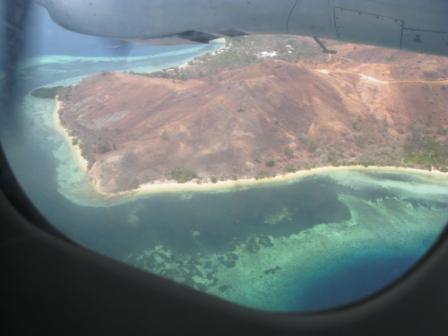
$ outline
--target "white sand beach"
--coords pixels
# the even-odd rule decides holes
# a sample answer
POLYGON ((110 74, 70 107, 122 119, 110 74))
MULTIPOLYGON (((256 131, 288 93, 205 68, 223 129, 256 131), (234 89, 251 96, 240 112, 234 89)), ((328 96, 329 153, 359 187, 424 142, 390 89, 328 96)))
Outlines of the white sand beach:
POLYGON ((67 130, 62 125, 59 113, 62 104, 60 100, 56 98, 55 101, 55 107, 53 113, 53 117, 54 125, 56 129, 63 137, 71 149, 74 159, 77 163, 79 167, 83 172, 87 174, 88 170, 88 163, 86 159, 82 155, 81 150, 79 146, 74 144, 75 138, 71 136, 67 130))

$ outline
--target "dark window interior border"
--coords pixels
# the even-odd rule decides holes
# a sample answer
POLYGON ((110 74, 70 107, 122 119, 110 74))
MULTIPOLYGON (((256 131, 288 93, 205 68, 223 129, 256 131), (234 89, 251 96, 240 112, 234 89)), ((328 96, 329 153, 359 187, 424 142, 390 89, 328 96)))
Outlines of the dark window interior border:
MULTIPOLYGON (((117 335, 121 329, 117 325, 119 318, 131 331, 138 327, 145 331, 169 330, 183 326, 183 331, 192 330, 199 332, 205 328, 218 328, 206 331, 216 334, 242 333, 264 335, 297 334, 304 331, 304 335, 360 335, 375 335, 393 330, 402 334, 407 331, 408 335, 420 334, 425 331, 430 335, 447 335, 448 329, 443 318, 448 316, 448 291, 442 284, 448 284, 448 227, 444 230, 437 241, 415 267, 384 289, 360 301, 331 310, 317 313, 267 313, 241 307, 207 295, 112 260, 80 247, 47 222, 26 196, 12 173, 0 144, 0 188, 7 198, 0 203, 9 202, 24 218, 26 223, 21 230, 32 232, 31 236, 12 248, 28 249, 23 244, 36 244, 35 254, 38 261, 40 251, 45 257, 46 244, 62 254, 66 263, 76 259, 99 268, 90 275, 96 280, 120 274, 117 278, 120 282, 107 285, 105 291, 120 289, 131 296, 123 298, 125 306, 132 297, 135 307, 142 309, 136 313, 132 312, 120 317, 121 309, 116 309, 116 315, 103 305, 105 300, 92 301, 93 306, 84 313, 100 312, 101 308, 110 320, 91 321, 91 330, 95 330, 95 323, 117 335), (144 294, 138 296, 128 285, 141 289, 144 294), (158 311, 152 304, 158 304, 163 316, 151 315, 158 311), (162 294, 167 296, 159 298, 162 294)), ((6 32, 8 56, 4 65, 10 80, 5 83, 4 94, 1 102, 4 109, 8 104, 8 98, 14 95, 14 61, 20 54, 22 32, 26 16, 27 0, 6 0, 7 18, 6 32)), ((8 253, 4 253, 11 258, 7 261, 2 253, 1 260, 9 266, 5 270, 10 272, 2 282, 12 279, 18 281, 29 271, 36 269, 18 266, 17 275, 11 261, 15 259, 8 253)), ((16 223, 10 222, 1 230, 7 234, 0 239, 0 246, 3 252, 9 248, 8 231, 16 223)), ((59 318, 56 325, 72 320, 70 307, 66 307, 65 313, 60 311, 54 314, 59 318)), ((40 294, 31 291, 10 299, 21 299, 28 303, 40 294)), ((60 293, 56 287, 49 297, 70 296, 70 292, 62 285, 60 293)), ((1 286, 7 297, 9 287, 14 294, 15 284, 6 282, 7 286, 1 286)), ((18 320, 20 311, 12 311, 5 316, 18 320)), ((84 270, 82 266, 75 264, 73 273, 84 270)), ((1 213, 5 221, 16 217, 1 213)), ((79 281, 79 274, 66 281, 79 281)), ((49 276, 59 273, 50 267, 49 276)), ((80 313, 78 306, 73 306, 73 313, 80 313)), ((28 317, 26 307, 21 318, 28 317)), ((51 305, 51 301, 43 300, 43 304, 51 305)), ((79 283, 72 283, 74 287, 83 286, 79 283)), ((74 328, 69 333, 81 330, 74 328)), ((24 263, 33 263, 32 259, 24 263)))

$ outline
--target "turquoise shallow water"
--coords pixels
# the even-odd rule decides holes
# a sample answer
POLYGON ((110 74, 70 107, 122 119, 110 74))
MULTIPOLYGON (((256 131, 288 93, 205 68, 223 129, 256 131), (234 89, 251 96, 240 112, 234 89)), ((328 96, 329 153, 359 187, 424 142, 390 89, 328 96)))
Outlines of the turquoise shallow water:
POLYGON ((21 87, 20 114, 3 133, 2 140, 9 160, 21 184, 32 200, 49 220, 64 233, 84 246, 148 271, 237 303, 261 309, 280 311, 311 311, 331 308, 358 300, 381 289, 398 278, 418 261, 432 245, 448 221, 448 179, 426 175, 384 171, 338 171, 322 173, 281 184, 257 186, 220 193, 188 193, 166 194, 130 198, 113 204, 102 202, 92 191, 73 159, 69 149, 52 124, 53 101, 33 98, 28 94, 31 89, 45 85, 73 84, 86 75, 101 71, 151 71, 184 63, 196 55, 213 50, 217 47, 200 45, 140 54, 132 57, 36 55, 22 62, 20 70, 21 87))

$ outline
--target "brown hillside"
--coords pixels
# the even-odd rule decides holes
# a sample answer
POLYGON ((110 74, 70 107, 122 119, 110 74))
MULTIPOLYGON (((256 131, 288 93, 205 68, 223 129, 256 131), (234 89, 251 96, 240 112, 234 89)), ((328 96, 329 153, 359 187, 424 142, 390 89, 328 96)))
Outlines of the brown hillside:
POLYGON ((270 60, 238 70, 225 71, 205 79, 175 80, 119 73, 104 73, 84 80, 64 95, 61 116, 63 123, 78 140, 84 155, 89 161, 89 176, 103 191, 112 192, 132 189, 143 183, 173 179, 181 181, 195 178, 200 181, 271 175, 314 165, 360 162, 367 158, 381 158, 384 164, 389 163, 404 144, 410 126, 417 122, 437 126, 448 126, 448 93, 446 84, 378 82, 346 67, 343 73, 338 73, 333 69, 312 68, 303 64, 270 60))

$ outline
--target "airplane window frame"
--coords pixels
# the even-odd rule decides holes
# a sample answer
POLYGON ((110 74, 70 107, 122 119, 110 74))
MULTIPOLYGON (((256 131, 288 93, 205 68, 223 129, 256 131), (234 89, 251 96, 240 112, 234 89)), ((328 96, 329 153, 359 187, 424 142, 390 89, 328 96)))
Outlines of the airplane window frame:
MULTIPOLYGON (((258 311, 253 309, 239 306, 197 291, 188 287, 177 284, 175 286, 182 293, 190 298, 197 298, 202 301, 225 310, 231 310, 240 314, 242 319, 262 321, 266 319, 276 325, 288 325, 296 329, 296 324, 300 324, 305 328, 311 328, 310 324, 316 325, 328 318, 336 325, 347 323, 352 315, 362 314, 361 310, 365 312, 385 304, 393 297, 399 297, 411 287, 417 286, 422 277, 433 269, 435 264, 443 258, 443 253, 448 254, 448 228, 445 228, 434 245, 429 249, 418 263, 407 272, 402 275, 398 279, 381 290, 361 300, 333 309, 325 311, 305 313, 274 313, 258 311)), ((0 142, 0 190, 14 209, 24 217, 29 229, 41 231, 47 234, 53 239, 80 250, 87 251, 89 255, 107 259, 95 252, 80 246, 60 232, 45 219, 31 202, 21 187, 9 165, 3 151, 2 145, 0 142)), ((174 284, 174 282, 143 271, 137 270, 133 267, 118 261, 112 261, 116 266, 125 272, 137 272, 149 281, 146 286, 153 286, 155 282, 164 286, 168 284, 174 284)), ((14 42, 20 40, 20 29, 24 28, 20 26, 16 34, 9 35, 8 47, 21 45, 14 42)), ((6 6, 18 6, 19 1, 7 1, 6 6)), ((9 57, 18 55, 18 51, 9 51, 9 57)), ((5 63, 13 66, 13 61, 7 59, 5 63)), ((8 106, 4 100, 2 106, 8 106)), ((10 83, 14 83, 13 77, 10 83)), ((14 93, 13 88, 10 94, 14 93)))

